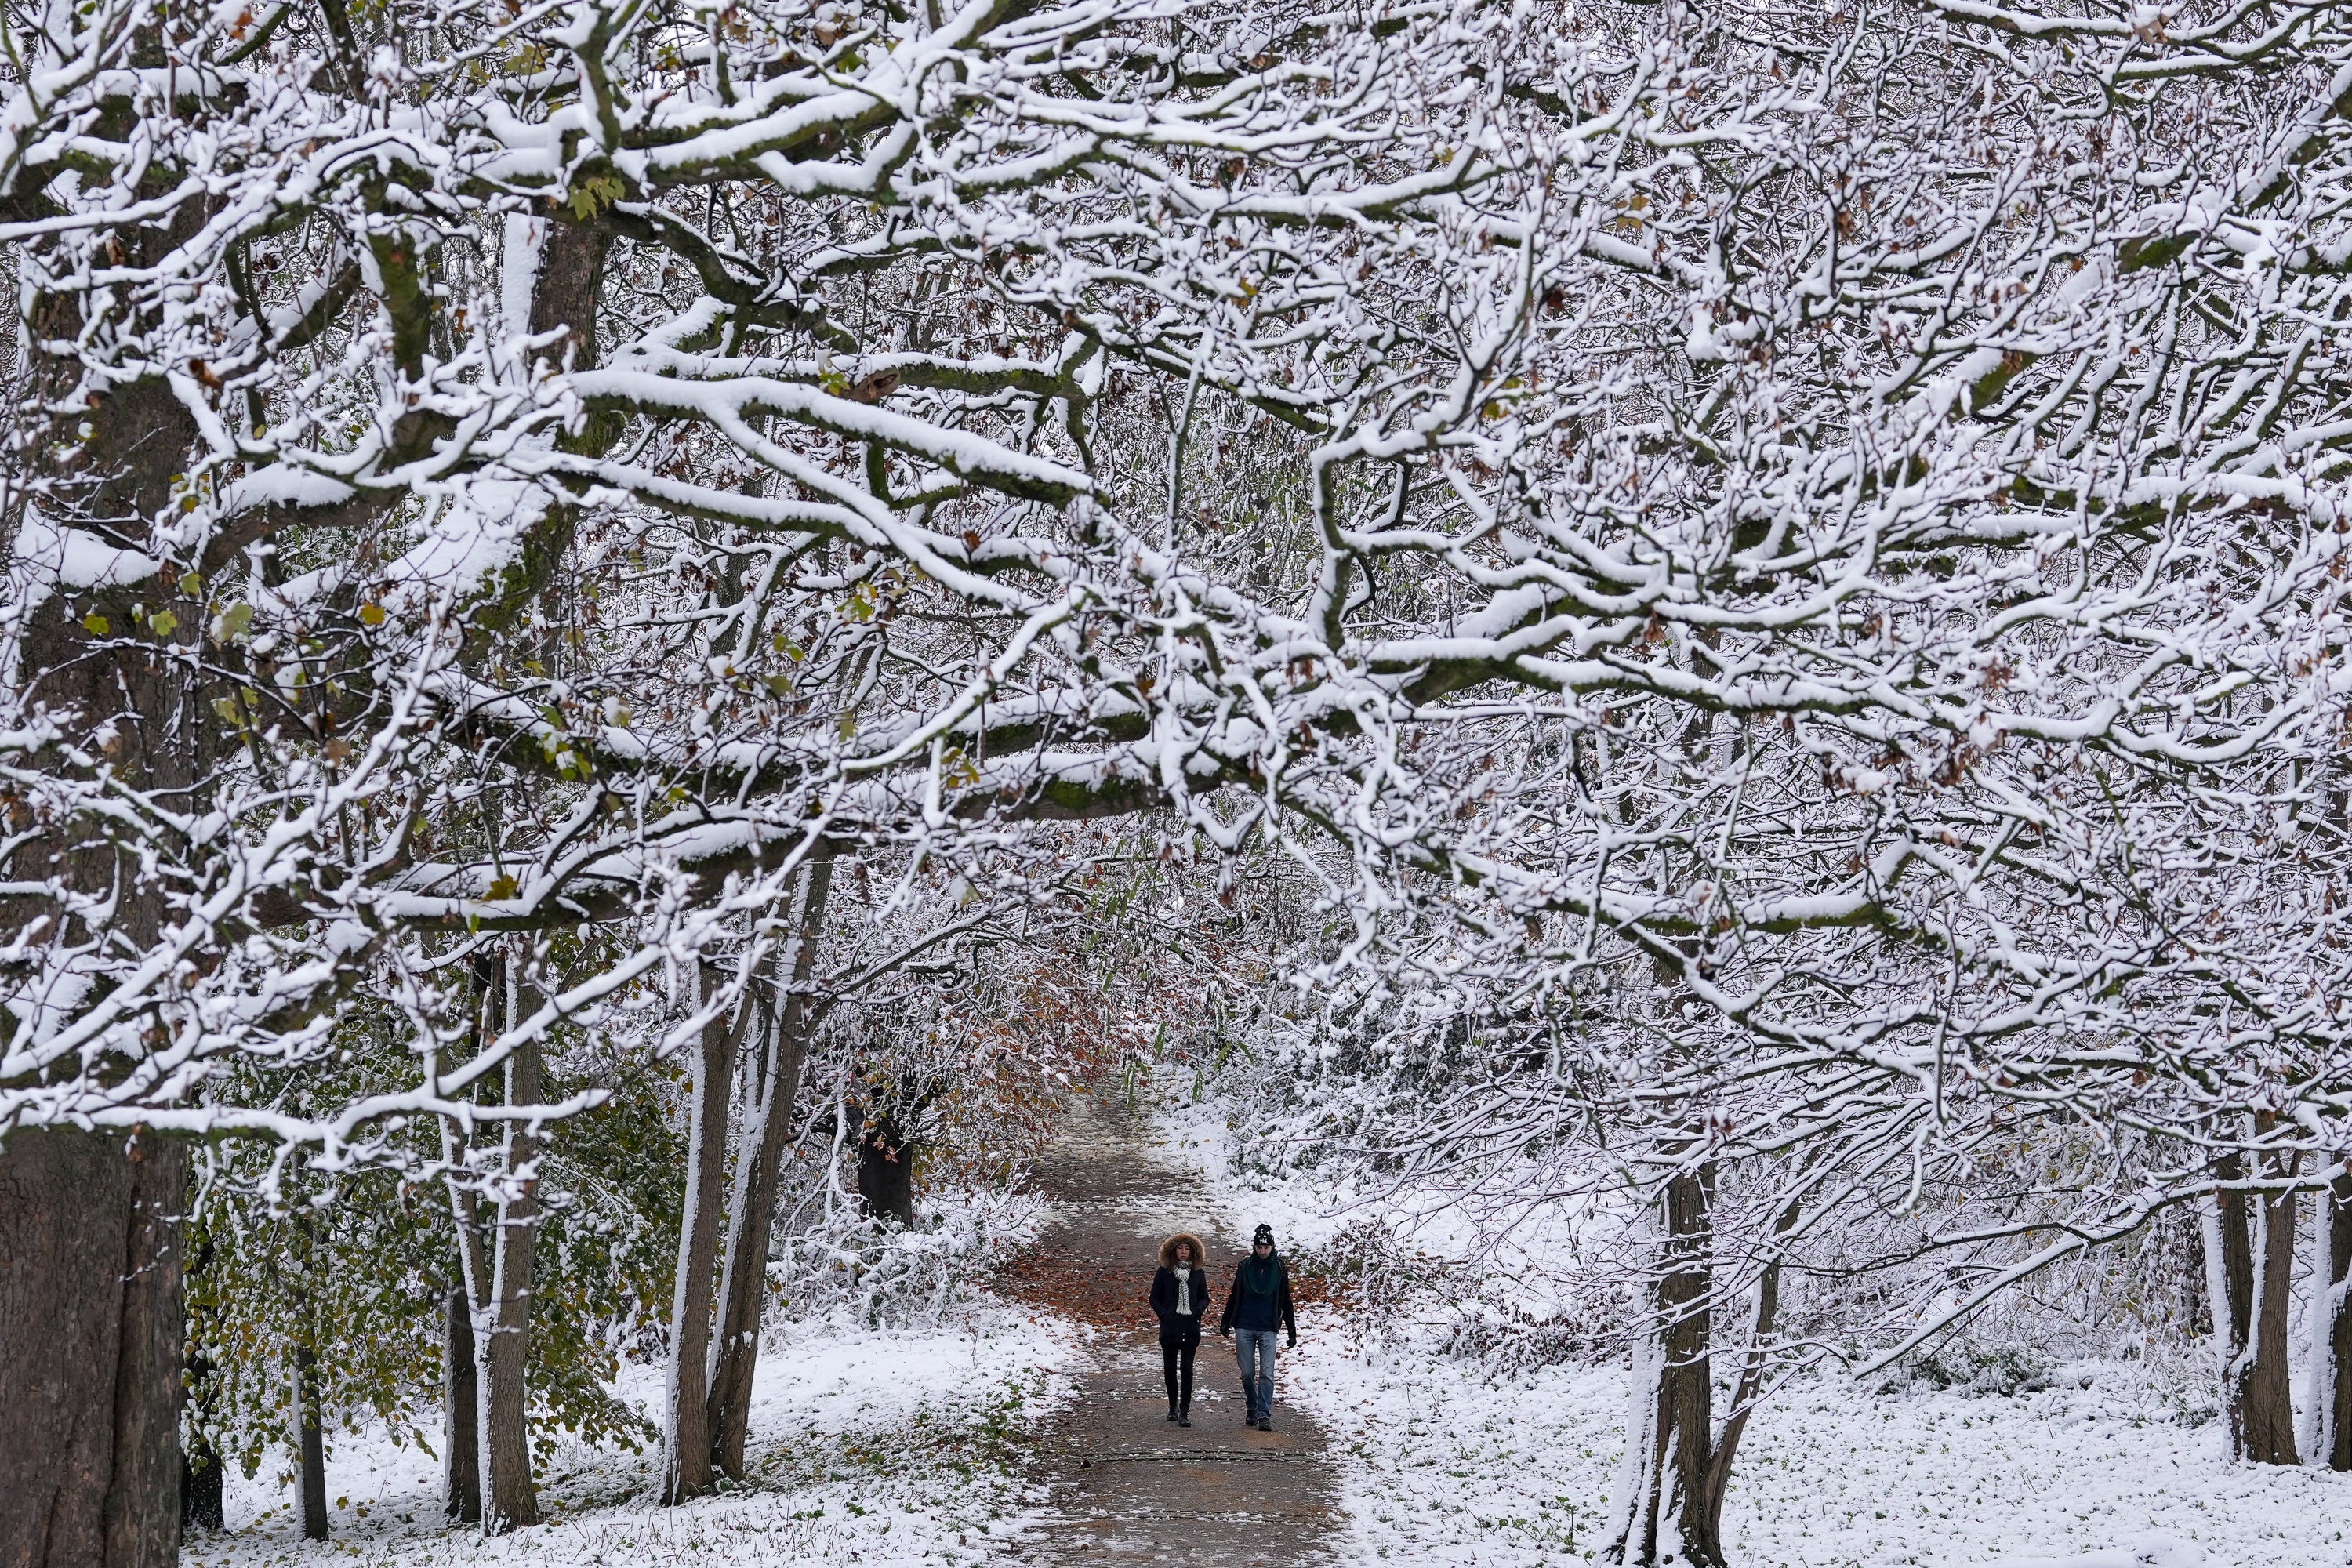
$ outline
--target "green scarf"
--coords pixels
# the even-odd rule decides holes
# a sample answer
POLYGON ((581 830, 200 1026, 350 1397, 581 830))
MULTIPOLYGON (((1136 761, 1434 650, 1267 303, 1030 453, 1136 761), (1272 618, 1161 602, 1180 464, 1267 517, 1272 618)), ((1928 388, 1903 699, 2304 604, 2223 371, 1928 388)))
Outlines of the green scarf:
POLYGON ((1280 1256, 1271 1253, 1262 1261, 1253 1253, 1242 1265, 1244 1294, 1255 1297, 1270 1297, 1276 1294, 1280 1256))

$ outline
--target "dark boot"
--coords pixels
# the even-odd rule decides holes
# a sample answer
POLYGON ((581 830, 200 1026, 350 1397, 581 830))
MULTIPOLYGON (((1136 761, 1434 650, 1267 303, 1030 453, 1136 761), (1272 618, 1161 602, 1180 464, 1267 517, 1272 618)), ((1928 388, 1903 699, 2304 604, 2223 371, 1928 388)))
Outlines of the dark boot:
POLYGON ((1177 1422, 1180 1418, 1178 1399, 1171 1395, 1169 1400, 1167 1420, 1171 1422, 1177 1422))
POLYGON ((1191 1424, 1189 1417, 1189 1400, 1184 1400, 1178 1407, 1177 1422, 1180 1427, 1190 1427, 1191 1424))

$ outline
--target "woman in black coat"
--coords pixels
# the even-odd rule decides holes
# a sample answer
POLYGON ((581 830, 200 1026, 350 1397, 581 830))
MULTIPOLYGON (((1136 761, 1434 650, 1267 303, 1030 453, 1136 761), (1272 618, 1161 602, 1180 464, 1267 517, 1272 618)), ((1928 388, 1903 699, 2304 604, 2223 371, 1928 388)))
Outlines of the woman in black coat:
POLYGON ((1188 1428, 1195 1355, 1202 1339, 1202 1327, 1208 1305, 1208 1282, 1203 1248, 1197 1236, 1181 1232, 1162 1242, 1149 1302, 1158 1319, 1169 1407, 1168 1419, 1188 1428))

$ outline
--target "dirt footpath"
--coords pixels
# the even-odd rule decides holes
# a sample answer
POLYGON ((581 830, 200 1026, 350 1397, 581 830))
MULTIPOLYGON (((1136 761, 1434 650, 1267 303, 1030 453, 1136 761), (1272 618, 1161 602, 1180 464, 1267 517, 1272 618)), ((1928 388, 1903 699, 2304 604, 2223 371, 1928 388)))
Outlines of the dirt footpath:
MULTIPOLYGON (((1199 1352, 1190 1429, 1169 1423, 1155 1324, 1146 1302, 1161 1237, 1185 1228, 1204 1237, 1215 1307, 1221 1309, 1234 1265, 1246 1247, 1249 1216, 1219 1213, 1196 1197, 1203 1184, 1199 1170, 1182 1168, 1114 1105, 1084 1102, 1040 1173, 1043 1190, 1061 1206, 1057 1219, 1016 1267, 1024 1292, 1097 1329, 1075 1401, 1040 1436, 1036 1462, 1066 1521, 1030 1549, 1029 1561, 1065 1565, 1184 1564, 1186 1568, 1280 1568, 1327 1562, 1339 1516, 1323 1430, 1287 1399, 1287 1368, 1279 1363, 1272 1433, 1246 1429, 1233 1342, 1208 1331, 1199 1352)), ((1308 1337, 1328 1328, 1308 1319, 1301 1327, 1308 1337)))

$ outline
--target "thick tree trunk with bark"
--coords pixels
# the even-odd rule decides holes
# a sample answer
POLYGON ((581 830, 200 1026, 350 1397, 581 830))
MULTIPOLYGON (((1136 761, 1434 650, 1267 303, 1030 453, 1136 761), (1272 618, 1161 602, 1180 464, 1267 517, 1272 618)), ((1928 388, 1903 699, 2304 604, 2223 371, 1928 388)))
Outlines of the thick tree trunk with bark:
MULTIPOLYGON (((707 1494, 711 1487, 712 1440, 709 1424, 709 1352, 721 1205, 724 1197, 734 1030, 722 1014, 704 1024, 691 1084, 687 1182, 676 1275, 664 1428, 666 1477, 662 1500, 671 1504, 707 1494)), ((706 998, 718 987, 717 972, 706 965, 701 979, 706 998)))
POLYGON ((1629 1568, 1724 1568, 1720 1521, 1733 1464, 1750 1415, 1764 1396, 1779 1308, 1783 1246, 1801 1214, 1795 1198, 1780 1209, 1756 1286, 1754 1308, 1732 1404, 1718 1429, 1714 1421, 1712 1375, 1713 1304, 1717 1289, 1713 1225, 1717 1172, 1710 1162, 1675 1175, 1667 1184, 1662 1205, 1664 1226, 1659 1274, 1651 1289, 1655 1334, 1635 1369, 1637 1407, 1604 1556, 1629 1568))
POLYGON ((828 857, 812 861, 803 877, 793 936, 778 962, 781 995, 769 1014, 752 1089, 751 1110, 739 1157, 720 1295, 720 1325, 712 1357, 708 1422, 716 1466, 731 1479, 743 1479, 750 1406, 765 1302, 766 1270, 783 1151, 790 1135, 812 1010, 803 991, 812 972, 829 897, 832 860, 828 857))
POLYGON ((2291 1387, 2289 1323, 2299 1195, 2290 1191, 2263 1195, 2261 1203, 2263 1247, 2261 1283, 2254 1338, 2254 1355, 2249 1376, 2246 1399, 2248 1457, 2260 1462, 2291 1466, 2299 1464, 2291 1387))
POLYGON ((133 1175, 123 1270, 115 1293, 121 1303, 120 1360, 114 1389, 114 1479, 106 1499, 106 1568, 172 1568, 178 1557, 182 1461, 179 1446, 185 1336, 183 1241, 190 1169, 188 1147, 175 1139, 142 1136, 125 1153, 133 1175))
MULTIPOLYGON (((181 1237, 189 1165, 186 1147, 172 1139, 26 1127, 0 1138, 0 1568, 173 1568, 180 1542, 184 1463, 178 1447, 184 1336, 181 1237)), ((91 764, 59 763, 94 776, 100 766, 145 788, 175 792, 178 809, 200 816, 205 728, 190 721, 193 696, 175 666, 147 650, 109 646, 88 616, 127 629, 133 601, 159 597, 152 583, 35 600, 21 629, 21 676, 28 700, 45 705, 91 764)), ((111 384, 88 380, 79 361, 34 353, 28 365, 32 405, 73 409, 89 421, 89 439, 75 439, 68 426, 20 428, 17 448, 36 482, 11 486, 2 531, 12 548, 36 494, 47 525, 84 529, 132 552, 151 549, 150 522, 172 505, 172 484, 197 435, 194 420, 162 376, 111 384)), ((150 949, 161 927, 162 903, 142 875, 152 846, 120 842, 120 824, 87 817, 16 826, 21 845, 4 869, 11 881, 59 880, 112 910, 107 938, 117 951, 150 949)), ((122 241, 129 265, 148 265, 192 235, 204 216, 192 203, 166 226, 132 230, 122 241)), ((35 300, 30 322, 35 342, 73 342, 84 321, 81 299, 68 291, 35 300)), ((70 939, 93 942, 100 934, 74 928, 70 939)))
POLYGON ((178 1551, 183 1464, 178 1443, 184 1327, 180 1236, 188 1173, 187 1150, 177 1141, 26 1128, 0 1139, 0 1568, 173 1568, 178 1551))
POLYGON ((1714 1167, 1706 1164, 1675 1175, 1667 1184, 1663 1204, 1665 1226, 1660 1272, 1651 1289, 1658 1330, 1644 1383, 1634 1394, 1647 1404, 1632 1435, 1609 1556, 1626 1565, 1693 1565, 1696 1568, 1723 1568, 1717 1522, 1725 1478, 1715 1475, 1711 1376, 1714 1167))
POLYGON ((2297 1464, 2288 1352, 2287 1317, 2294 1263, 2295 1205, 2294 1194, 2252 1194, 2233 1184, 2244 1181, 2247 1167, 2242 1156, 2232 1152, 2215 1161, 2217 1184, 2209 1244, 2218 1247, 2216 1330, 2221 1340, 2223 1390, 2233 1456, 2259 1463, 2297 1464))

